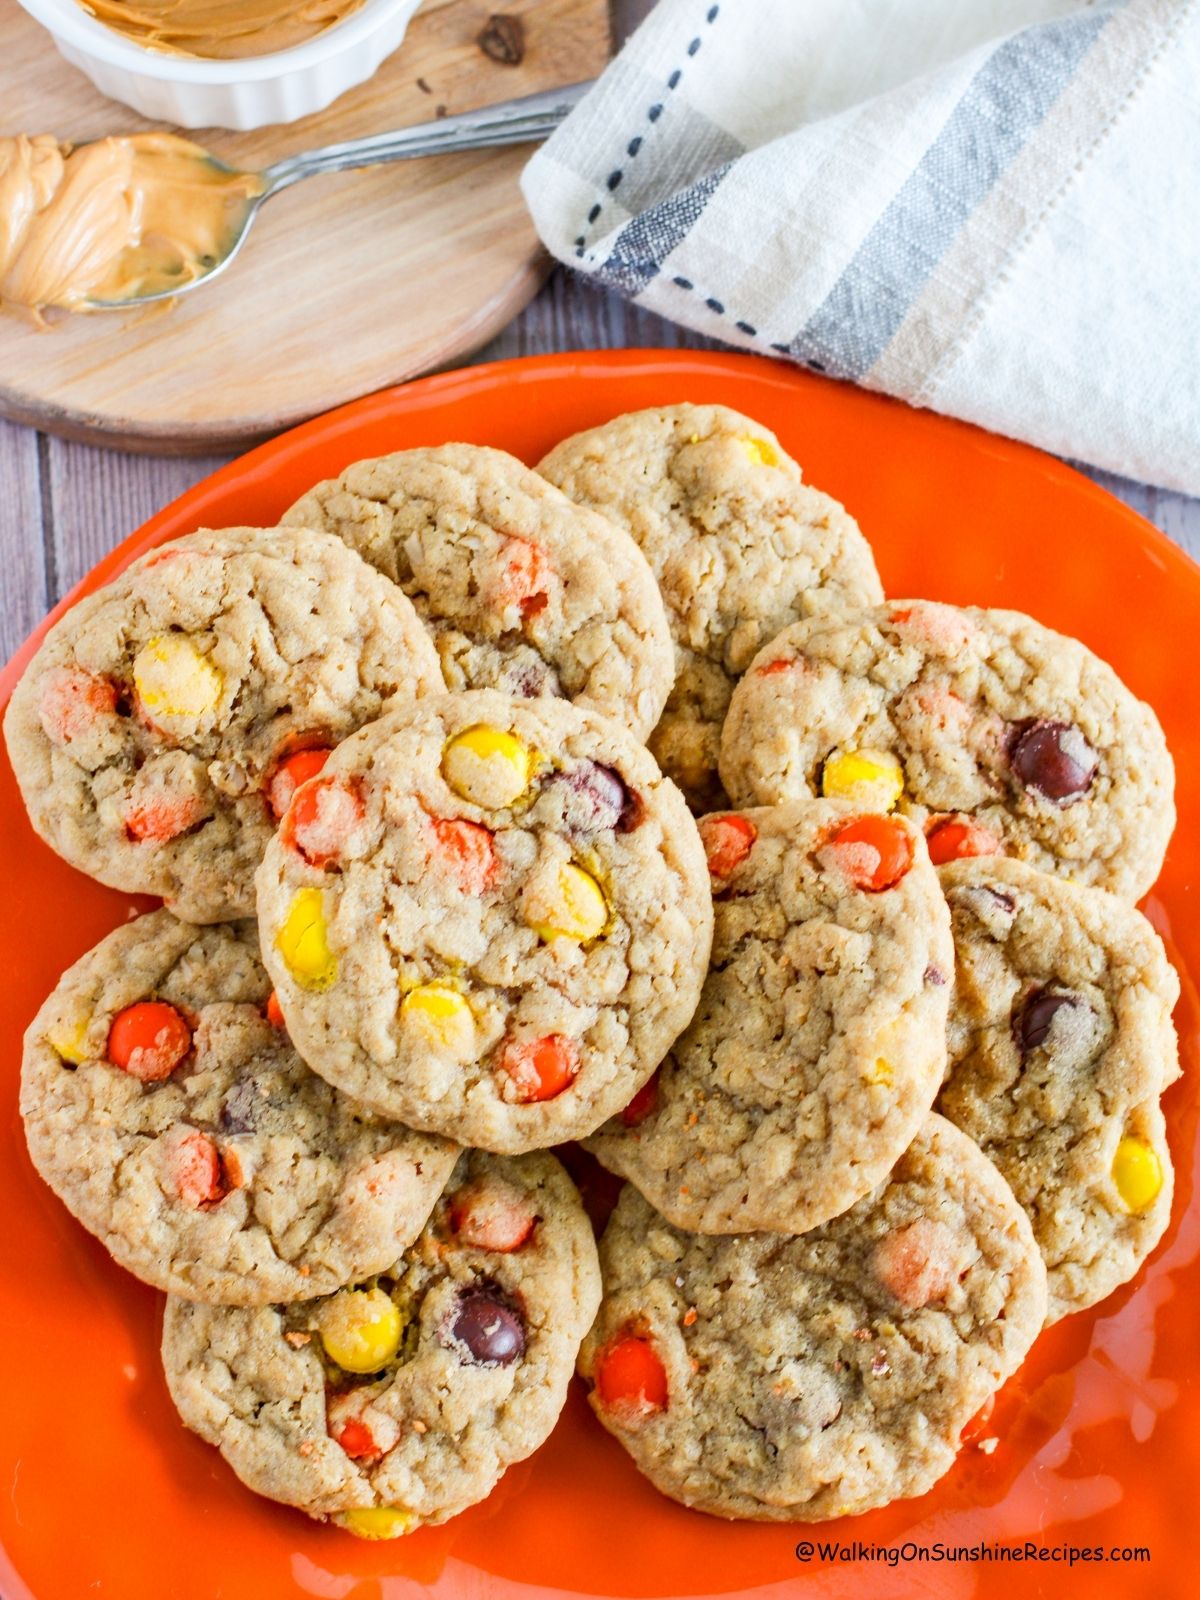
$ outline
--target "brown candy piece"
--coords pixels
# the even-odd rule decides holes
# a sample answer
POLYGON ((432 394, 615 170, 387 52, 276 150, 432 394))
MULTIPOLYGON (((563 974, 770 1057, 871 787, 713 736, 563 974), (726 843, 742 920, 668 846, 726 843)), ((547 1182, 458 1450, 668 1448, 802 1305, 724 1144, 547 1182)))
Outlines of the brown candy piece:
POLYGON ((1098 758, 1074 724, 1040 719, 1027 726, 1020 733, 1011 750, 1010 763, 1013 771, 1025 787, 1060 805, 1069 804, 1083 796, 1090 787, 1098 764, 1098 758))
POLYGON ((1045 1043, 1057 1013, 1065 1007, 1075 1010, 1081 1003, 1077 996, 1038 989, 1028 996, 1015 1020, 1015 1032, 1023 1055, 1028 1055, 1045 1043))
POLYGON ((519 1315, 492 1290, 482 1288, 468 1291, 463 1294, 448 1329, 450 1341, 465 1347, 472 1362, 481 1365, 509 1366, 524 1354, 525 1346, 524 1326, 519 1315))

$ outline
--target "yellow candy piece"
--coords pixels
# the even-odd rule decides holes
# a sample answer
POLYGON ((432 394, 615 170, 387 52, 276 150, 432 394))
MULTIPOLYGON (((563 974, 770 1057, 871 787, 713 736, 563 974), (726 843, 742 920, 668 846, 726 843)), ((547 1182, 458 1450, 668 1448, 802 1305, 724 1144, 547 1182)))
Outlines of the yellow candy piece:
POLYGON ((770 442, 764 439, 747 436, 741 436, 740 442, 753 464, 761 466, 777 467, 779 463, 778 453, 770 442))
POLYGON ((133 677, 138 699, 150 717, 181 717, 197 721, 214 710, 220 701, 223 681, 220 672, 185 634, 167 634, 152 640, 139 651, 133 665, 133 677))
POLYGON ((475 804, 488 809, 501 809, 511 805, 527 790, 533 761, 528 747, 511 733, 486 725, 478 725, 462 732, 448 742, 443 753, 442 770, 447 782, 456 793, 475 804))
POLYGON ((87 1058, 84 1042, 88 1024, 86 1018, 81 1020, 72 1027, 64 1027, 50 1030, 47 1036, 49 1044, 63 1060, 77 1065, 83 1063, 87 1058))
POLYGON ((864 1073, 864 1079, 870 1085, 891 1088, 894 1082, 894 1076, 891 1064, 885 1059, 881 1057, 875 1060, 872 1066, 868 1067, 864 1073))
POLYGON ((404 1023, 416 1031, 431 1048, 443 1050, 457 1057, 469 1058, 475 1055, 476 1035, 475 1020, 468 1002, 461 994, 447 985, 434 982, 416 987, 403 996, 400 1009, 404 1023))
POLYGON ((1139 1214, 1149 1209, 1162 1189, 1164 1178, 1162 1163, 1156 1151, 1142 1139, 1126 1137, 1119 1140, 1112 1167, 1112 1177, 1125 1209, 1132 1214, 1139 1214))
POLYGON ((367 1290, 343 1289, 323 1304, 318 1317, 318 1328, 326 1351, 331 1359, 345 1371, 362 1374, 376 1373, 397 1353, 403 1333, 403 1320, 392 1298, 380 1287, 367 1290))
POLYGON ((342 1527, 362 1538, 373 1540, 398 1538, 415 1526, 416 1518, 401 1506, 358 1508, 336 1515, 334 1520, 342 1527))
POLYGON ((892 811, 903 792, 904 782, 903 770, 898 760, 888 753, 866 749, 831 755, 824 763, 821 780, 821 794, 828 798, 845 799, 877 811, 892 811))
POLYGON ((558 869, 555 891, 552 897, 539 897, 530 909, 537 919, 530 924, 542 939, 548 941, 562 936, 580 942, 600 936, 608 920, 608 905, 600 885, 590 874, 572 863, 563 863, 558 869))
POLYGON ((329 988, 337 977, 337 960, 329 949, 321 889, 311 887, 299 890, 294 896, 274 941, 292 977, 301 988, 311 992, 318 992, 329 988))

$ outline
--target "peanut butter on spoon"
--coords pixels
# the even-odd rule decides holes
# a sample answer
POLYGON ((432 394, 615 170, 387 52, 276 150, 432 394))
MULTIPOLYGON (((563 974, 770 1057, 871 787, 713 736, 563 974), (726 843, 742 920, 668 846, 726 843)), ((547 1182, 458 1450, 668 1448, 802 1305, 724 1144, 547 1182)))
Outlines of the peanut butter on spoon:
POLYGON ((15 310, 44 326, 44 310, 80 311, 188 285, 223 259, 242 230, 248 210, 265 185, 257 174, 234 172, 215 162, 201 146, 168 133, 106 138, 75 147, 45 135, 0 138, 0 308, 15 310))
POLYGON ((81 7, 107 26, 155 52, 209 59, 235 59, 270 54, 306 42, 360 8, 364 0, 253 0, 124 0, 77 0, 81 7))

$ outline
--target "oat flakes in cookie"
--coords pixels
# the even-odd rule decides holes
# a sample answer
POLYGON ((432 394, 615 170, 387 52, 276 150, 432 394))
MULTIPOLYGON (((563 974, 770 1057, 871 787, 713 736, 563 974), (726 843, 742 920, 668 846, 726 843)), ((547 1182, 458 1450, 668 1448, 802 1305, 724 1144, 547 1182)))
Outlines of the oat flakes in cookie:
POLYGON ((556 1160, 542 1152, 509 1160, 474 1152, 463 1155, 419 1240, 385 1271, 325 1299, 252 1310, 167 1302, 162 1352, 169 1389, 185 1423, 218 1449, 248 1487, 369 1539, 393 1538, 423 1524, 439 1524, 487 1496, 508 1466, 529 1456, 549 1434, 563 1407, 578 1348, 599 1304, 599 1274, 593 1235, 577 1193, 556 1160))
POLYGON ((423 1225, 455 1161, 455 1146, 376 1117, 306 1069, 277 1021, 252 922, 198 927, 161 910, 118 928, 66 973, 27 1031, 19 1096, 30 1154, 40 1174, 84 1226, 101 1240, 120 1264, 149 1284, 194 1299, 253 1305, 322 1293, 386 1266, 423 1225))
POLYGON ((805 801, 705 817, 699 823, 713 881, 715 921, 711 964, 696 1016, 642 1092, 586 1144, 607 1168, 630 1180, 673 1225, 705 1233, 805 1232, 847 1209, 882 1180, 911 1141, 934 1102, 945 1068, 945 1025, 954 963, 947 910, 920 831, 906 819, 859 813, 841 802, 805 801))
POLYGON ((494 688, 521 697, 558 696, 617 718, 643 739, 656 724, 672 682, 673 654, 664 606, 646 559, 624 532, 595 512, 570 502, 557 488, 503 451, 466 444, 452 444, 355 462, 339 478, 318 484, 289 510, 283 521, 324 529, 337 535, 406 592, 435 639, 449 689, 494 688))
POLYGON ((838 502, 801 481, 801 470, 766 428, 726 407, 682 405, 627 414, 561 442, 537 469, 579 503, 592 506, 630 533, 645 554, 663 593, 676 649, 676 677, 666 710, 649 743, 660 763, 700 812, 724 803, 716 772, 720 731, 734 685, 757 651, 788 623, 828 606, 869 605, 883 598, 871 551, 855 522, 838 502))
POLYGON ((1080 644, 1017 612, 956 607, 927 601, 897 601, 869 610, 807 619, 783 631, 758 655, 735 693, 722 737, 721 774, 736 804, 764 804, 819 793, 883 811, 897 808, 925 827, 935 864, 968 856, 1009 855, 1049 872, 1137 899, 1155 881, 1174 825, 1174 768, 1152 708, 1133 697, 1111 668, 1080 644))
POLYGON ((843 1215, 798 1238, 762 1233, 715 1237, 682 1233, 660 1217, 627 1185, 600 1245, 605 1299, 579 1358, 595 1413, 658 1489, 686 1505, 732 1519, 811 1521, 852 1515, 924 1492, 953 1465, 963 1427, 1021 1362, 1045 1320, 1047 1276, 1027 1219, 995 1168, 964 1134, 932 1114, 887 1181, 843 1215))
POLYGON ((406 597, 330 535, 304 529, 202 531, 154 550, 103 589, 78 603, 50 631, 16 688, 4 723, 11 758, 34 828, 66 860, 112 887, 160 895, 186 921, 215 922, 253 911, 253 872, 297 781, 316 769, 327 750, 393 702, 444 689, 433 647, 406 597))
POLYGON ((1172 1172, 1159 1096, 1179 1074, 1177 1039, 1171 1017, 1180 986, 1157 934, 1141 913, 1105 891, 1065 883, 1013 860, 952 862, 940 874, 952 916, 957 968, 949 1024, 950 1070, 937 1107, 975 1140, 995 1163, 1026 1210, 1049 1271, 1049 1321, 1092 1305, 1132 1278, 1166 1229, 1171 1210, 1172 1172))
POLYGON ((708 964, 713 907, 702 843, 681 796, 642 746, 620 725, 564 701, 513 699, 492 690, 426 699, 380 720, 339 746, 322 775, 298 790, 257 876, 265 959, 298 1050, 321 1075, 387 1115, 475 1146, 511 1153, 585 1135, 631 1099, 692 1016, 708 964))

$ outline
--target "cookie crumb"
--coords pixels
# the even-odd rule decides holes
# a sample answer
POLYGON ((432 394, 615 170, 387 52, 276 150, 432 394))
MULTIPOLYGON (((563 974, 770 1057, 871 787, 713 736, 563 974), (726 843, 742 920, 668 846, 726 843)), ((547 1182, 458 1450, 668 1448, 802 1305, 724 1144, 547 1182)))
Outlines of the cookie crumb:
POLYGON ((991 1436, 978 1442, 978 1449, 986 1455, 992 1454, 997 1448, 999 1441, 997 1437, 991 1436))
POLYGON ((284 1341, 293 1348, 299 1349, 311 1343, 312 1336, 311 1332, 291 1331, 284 1334, 284 1341))
POLYGON ((310 1456, 314 1450, 314 1444, 312 1440, 306 1439, 299 1444, 297 1448, 300 1455, 304 1457, 310 1456))

